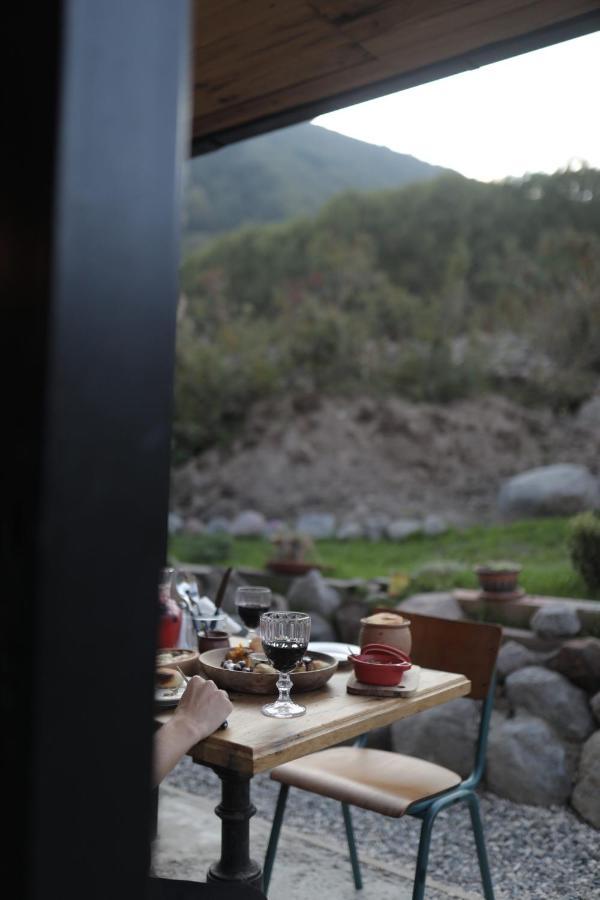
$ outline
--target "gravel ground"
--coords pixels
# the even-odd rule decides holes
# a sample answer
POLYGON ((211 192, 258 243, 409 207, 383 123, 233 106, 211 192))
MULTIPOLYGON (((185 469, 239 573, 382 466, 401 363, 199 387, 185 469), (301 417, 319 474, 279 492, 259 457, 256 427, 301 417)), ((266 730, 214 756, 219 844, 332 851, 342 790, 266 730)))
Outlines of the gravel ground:
MULTIPOLYGON (((521 900, 593 900, 600 897, 600 834, 582 821, 571 811, 563 807, 548 809, 515 804, 486 792, 481 792, 481 806, 492 875, 498 900, 517 898, 521 900)), ((429 871, 432 877, 455 884, 468 891, 480 892, 481 884, 467 808, 460 805, 439 815, 433 833, 429 871)), ((402 848, 402 864, 415 859, 418 843, 419 823, 410 817, 394 820, 355 808, 353 815, 358 850, 391 864, 398 858, 398 847, 402 848)), ((284 823, 312 835, 322 833, 340 842, 346 841, 341 812, 338 803, 302 791, 291 789, 284 823)), ((220 795, 219 779, 211 770, 184 759, 168 778, 169 783, 187 791, 218 799, 220 795)), ((274 810, 278 787, 266 774, 253 779, 252 798, 259 816, 269 820, 274 810)))

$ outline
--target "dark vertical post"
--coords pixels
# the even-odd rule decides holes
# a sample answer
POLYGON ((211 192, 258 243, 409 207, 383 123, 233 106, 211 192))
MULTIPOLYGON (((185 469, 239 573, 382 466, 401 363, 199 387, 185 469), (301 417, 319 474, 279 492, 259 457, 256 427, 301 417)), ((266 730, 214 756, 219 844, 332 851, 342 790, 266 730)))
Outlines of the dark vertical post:
POLYGON ((188 0, 51 0, 17 10, 4 55, 3 145, 11 161, 2 167, 0 201, 3 362, 12 347, 17 361, 5 373, 2 520, 2 608, 0 694, 3 735, 3 782, 14 789, 12 803, 3 798, 3 815, 10 828, 2 877, 15 883, 14 896, 33 898, 142 898, 147 872, 157 576, 165 557, 179 233, 179 182, 187 135, 188 0))

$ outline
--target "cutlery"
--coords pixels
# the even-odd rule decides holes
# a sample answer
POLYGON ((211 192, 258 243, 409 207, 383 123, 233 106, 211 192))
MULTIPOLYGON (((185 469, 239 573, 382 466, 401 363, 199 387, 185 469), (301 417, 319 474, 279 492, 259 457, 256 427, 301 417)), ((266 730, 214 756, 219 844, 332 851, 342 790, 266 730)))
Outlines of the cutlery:
MULTIPOLYGON (((228 582, 232 571, 232 567, 228 567, 224 573, 220 583, 214 603, 215 603, 215 615, 217 615, 223 602, 228 582)), ((216 622, 212 624, 212 629, 215 629, 216 622)))

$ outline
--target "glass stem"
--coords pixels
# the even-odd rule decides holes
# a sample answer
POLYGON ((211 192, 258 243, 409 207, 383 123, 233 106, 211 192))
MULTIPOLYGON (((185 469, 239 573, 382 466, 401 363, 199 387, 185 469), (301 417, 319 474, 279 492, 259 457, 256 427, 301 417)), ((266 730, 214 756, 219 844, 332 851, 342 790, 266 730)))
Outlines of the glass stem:
POLYGON ((293 683, 289 674, 281 672, 280 671, 277 686, 279 692, 278 703, 290 703, 290 691, 293 683))

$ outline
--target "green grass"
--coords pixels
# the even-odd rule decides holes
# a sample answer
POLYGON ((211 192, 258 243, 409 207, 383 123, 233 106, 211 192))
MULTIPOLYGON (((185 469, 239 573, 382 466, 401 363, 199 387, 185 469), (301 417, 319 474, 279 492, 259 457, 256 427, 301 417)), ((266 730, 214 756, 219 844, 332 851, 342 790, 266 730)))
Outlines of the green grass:
MULTIPOLYGON (((522 521, 505 525, 481 526, 460 530, 455 529, 436 537, 416 536, 400 543, 388 541, 371 542, 364 540, 348 541, 326 540, 317 542, 315 561, 326 567, 327 574, 341 578, 369 578, 404 573, 412 577, 407 592, 461 587, 475 587, 477 583, 471 566, 492 559, 510 559, 523 565, 519 583, 531 594, 537 594, 600 599, 600 592, 592 593, 573 569, 567 547, 567 518, 548 518, 522 521), (418 569, 430 563, 444 561, 460 563, 447 574, 425 573, 419 576, 418 569)), ((262 569, 270 554, 270 543, 265 540, 237 539, 224 542, 221 558, 215 558, 214 547, 209 547, 212 558, 206 562, 262 569)), ((203 538, 180 535, 171 537, 170 554, 181 562, 203 562, 203 538)))

